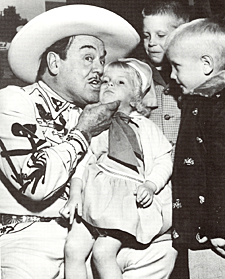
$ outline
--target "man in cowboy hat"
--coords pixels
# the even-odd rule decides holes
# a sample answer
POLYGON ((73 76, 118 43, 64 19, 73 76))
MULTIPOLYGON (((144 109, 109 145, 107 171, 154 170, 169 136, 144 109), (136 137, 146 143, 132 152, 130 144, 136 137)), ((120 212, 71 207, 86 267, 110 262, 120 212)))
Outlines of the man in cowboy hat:
POLYGON ((14 74, 30 85, 23 88, 9 86, 1 91, 0 98, 0 120, 1 124, 0 139, 0 197, 1 269, 2 278, 19 279, 62 278, 63 274, 59 274, 60 266, 63 261, 65 240, 67 235, 67 229, 60 215, 59 211, 65 203, 67 198, 67 182, 73 174, 76 166, 86 153, 91 138, 109 127, 111 116, 120 104, 116 102, 105 105, 98 104, 101 77, 105 61, 110 61, 125 56, 136 47, 139 42, 139 36, 130 24, 120 17, 113 13, 104 9, 85 5, 73 5, 54 9, 40 15, 32 20, 20 30, 13 40, 8 54, 9 63, 14 74))

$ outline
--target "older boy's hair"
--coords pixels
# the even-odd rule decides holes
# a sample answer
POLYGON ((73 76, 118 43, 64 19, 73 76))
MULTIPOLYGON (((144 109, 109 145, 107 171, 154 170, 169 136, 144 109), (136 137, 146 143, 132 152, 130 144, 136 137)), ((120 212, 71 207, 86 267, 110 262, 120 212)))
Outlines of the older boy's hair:
POLYGON ((211 54, 215 61, 215 66, 221 70, 225 69, 225 16, 217 16, 210 18, 197 19, 182 25, 175 30, 168 39, 167 45, 172 43, 176 41, 180 41, 184 38, 189 38, 191 43, 191 41, 195 43, 195 52, 198 56, 198 49, 205 52, 204 54, 211 54))
POLYGON ((176 0, 153 0, 149 2, 148 3, 142 11, 142 16, 144 17, 152 15, 152 16, 157 15, 164 15, 168 14, 169 15, 174 16, 179 20, 182 22, 180 24, 187 22, 189 22, 190 18, 189 6, 181 2, 181 0, 176 0))

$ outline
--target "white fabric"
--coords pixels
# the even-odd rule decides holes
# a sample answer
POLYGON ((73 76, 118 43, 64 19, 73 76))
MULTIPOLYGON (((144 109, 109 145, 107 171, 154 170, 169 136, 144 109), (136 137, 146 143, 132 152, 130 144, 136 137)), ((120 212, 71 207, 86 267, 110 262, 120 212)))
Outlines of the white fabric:
POLYGON ((16 229, 21 231, 14 233, 4 235, 0 237, 1 268, 1 279, 62 279, 65 277, 61 269, 61 274, 59 271, 64 259, 64 246, 67 233, 67 229, 62 227, 54 221, 49 222, 38 222, 31 225, 26 224, 27 228, 23 229, 25 224, 18 224, 16 229))
MULTIPOLYGON (((23 194, 35 201, 39 201, 52 194, 66 182, 74 166, 76 166, 77 161, 87 148, 87 144, 85 139, 79 131, 70 134, 69 132, 76 124, 81 110, 62 99, 48 88, 43 82, 40 82, 24 88, 10 86, 0 91, 0 121, 1 125, 0 134, 0 138, 7 151, 14 150, 18 150, 17 156, 9 156, 16 171, 14 171, 4 156, 0 156, 0 168, 15 190, 20 190, 25 183, 30 182, 23 194), (33 130, 33 149, 38 149, 32 151, 32 142, 25 135, 20 135, 21 131, 21 124, 25 130, 28 124, 30 130, 33 130), (66 140, 68 135, 77 138, 69 142, 66 140), (61 116, 66 122, 65 128, 63 126, 61 116), (21 155, 25 150, 29 150, 27 154, 21 155), (57 130, 56 124, 63 127, 57 130), (28 179, 29 175, 33 175, 33 179, 28 179), (35 169, 40 171, 35 173, 35 169), (41 172, 42 176, 38 177, 41 172), (17 180, 15 172, 17 173, 17 180)), ((31 210, 21 204, 12 196, 7 188, 8 182, 5 186, 0 179, 0 194, 1 198, 0 209, 0 213, 23 215, 37 215, 47 217, 53 217, 60 216, 59 211, 65 203, 65 198, 60 198, 46 209, 41 212, 35 208, 31 210)))

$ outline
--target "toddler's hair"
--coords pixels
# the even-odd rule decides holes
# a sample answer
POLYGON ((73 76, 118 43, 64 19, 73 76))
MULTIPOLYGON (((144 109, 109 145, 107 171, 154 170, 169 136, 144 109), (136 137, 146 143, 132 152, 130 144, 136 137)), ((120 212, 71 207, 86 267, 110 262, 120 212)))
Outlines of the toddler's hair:
POLYGON ((130 103, 130 105, 134 111, 136 111, 143 115, 147 117, 150 115, 150 108, 143 104, 144 92, 142 92, 142 79, 138 71, 131 66, 126 63, 127 62, 121 61, 115 61, 110 63, 105 66, 105 71, 111 68, 122 69, 130 75, 132 83, 134 83, 132 85, 134 89, 134 96, 130 103))
POLYGON ((198 58, 200 52, 203 54, 207 54, 211 55, 214 59, 216 67, 220 70, 225 69, 225 16, 218 15, 210 18, 197 19, 182 25, 175 30, 168 39, 167 46, 177 40, 180 41, 183 39, 188 39, 186 40, 193 44, 193 55, 198 58))
POLYGON ((190 18, 189 6, 184 4, 180 1, 172 0, 173 1, 165 0, 153 0, 149 2, 148 3, 142 11, 142 16, 144 17, 152 15, 169 15, 174 16, 178 19, 176 28, 177 27, 181 24, 186 23, 184 22, 189 22, 190 18))

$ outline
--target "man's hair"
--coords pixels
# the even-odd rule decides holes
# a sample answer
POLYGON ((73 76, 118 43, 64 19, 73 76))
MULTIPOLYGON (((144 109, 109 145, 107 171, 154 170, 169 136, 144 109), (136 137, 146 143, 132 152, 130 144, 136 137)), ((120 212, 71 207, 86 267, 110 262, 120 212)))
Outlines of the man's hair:
POLYGON ((120 69, 124 70, 126 72, 130 75, 132 83, 132 85, 134 89, 134 97, 131 101, 130 103, 133 110, 137 111, 141 114, 145 116, 149 116, 150 112, 150 109, 143 104, 143 99, 144 95, 142 91, 142 79, 138 71, 124 61, 115 61, 113 62, 112 62, 107 65, 106 66, 104 71, 105 71, 111 68, 120 69))
POLYGON ((59 55, 59 57, 63 60, 65 60, 67 56, 67 52, 71 45, 75 37, 76 36, 69 36, 57 41, 45 50, 45 51, 41 56, 40 60, 41 60, 37 76, 36 81, 37 79, 37 81, 41 79, 47 68, 47 56, 49 52, 53 52, 59 55))
POLYGON ((167 45, 174 44, 172 43, 176 41, 180 41, 183 39, 188 39, 193 45, 193 53, 199 54, 198 50, 203 54, 207 54, 211 55, 214 59, 216 67, 221 70, 225 68, 225 16, 216 16, 209 18, 197 19, 190 22, 182 25, 175 30, 168 39, 167 45))
POLYGON ((148 16, 161 15, 170 15, 175 17, 182 23, 189 22, 190 18, 189 6, 181 2, 181 0, 173 1, 175 0, 151 0, 145 7, 142 11, 142 16, 144 17, 148 16))

